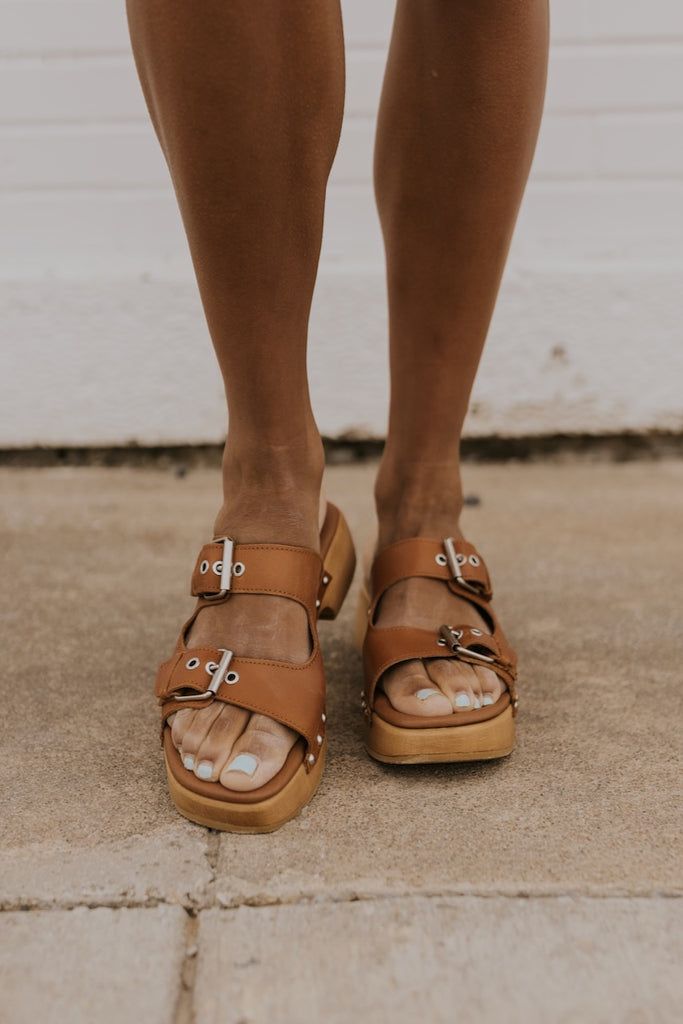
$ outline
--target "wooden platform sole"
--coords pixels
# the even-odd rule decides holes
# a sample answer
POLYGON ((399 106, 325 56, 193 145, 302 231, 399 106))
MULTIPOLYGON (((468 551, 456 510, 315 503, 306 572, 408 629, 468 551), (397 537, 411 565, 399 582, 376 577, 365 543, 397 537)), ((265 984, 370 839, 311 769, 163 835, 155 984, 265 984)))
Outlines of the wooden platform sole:
POLYGON ((509 705, 505 710, 494 718, 472 724, 433 728, 402 728, 391 725, 374 712, 368 728, 366 740, 366 749, 373 758, 384 763, 405 764, 466 762, 501 758, 511 754, 515 743, 515 727, 512 709, 509 705))
POLYGON ((182 815, 195 823, 217 830, 238 833, 266 833, 274 831, 296 816, 315 794, 323 774, 327 743, 322 748, 316 764, 309 773, 302 764, 290 781, 282 790, 265 800, 249 804, 207 798, 179 784, 166 761, 167 776, 170 794, 177 809, 182 815))

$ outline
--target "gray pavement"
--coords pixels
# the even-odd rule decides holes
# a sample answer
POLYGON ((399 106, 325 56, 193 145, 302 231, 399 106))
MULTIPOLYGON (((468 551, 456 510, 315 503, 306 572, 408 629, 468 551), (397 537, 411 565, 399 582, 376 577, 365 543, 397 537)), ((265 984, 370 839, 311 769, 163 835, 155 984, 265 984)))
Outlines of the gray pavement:
MULTIPOLYGON (((540 1021, 675 1021, 683 1016, 681 913, 680 771, 683 629, 682 462, 621 464, 574 462, 465 467, 466 491, 481 501, 466 511, 465 528, 493 568, 497 607, 521 658, 519 741, 513 757, 494 765, 388 768, 369 761, 363 752, 358 702, 360 664, 350 636, 354 593, 336 623, 322 625, 330 694, 330 758, 320 793, 300 817, 272 836, 218 836, 179 819, 167 797, 151 688, 156 662, 166 653, 191 602, 185 593, 196 549, 210 529, 219 491, 216 473, 196 470, 182 478, 161 470, 2 470, 3 755, 0 770, 4 810, 0 824, 0 1018, 3 1023, 131 1020, 305 1024, 309 1021, 540 1021)), ((332 467, 327 491, 346 511, 360 550, 370 544, 372 465, 332 467)))

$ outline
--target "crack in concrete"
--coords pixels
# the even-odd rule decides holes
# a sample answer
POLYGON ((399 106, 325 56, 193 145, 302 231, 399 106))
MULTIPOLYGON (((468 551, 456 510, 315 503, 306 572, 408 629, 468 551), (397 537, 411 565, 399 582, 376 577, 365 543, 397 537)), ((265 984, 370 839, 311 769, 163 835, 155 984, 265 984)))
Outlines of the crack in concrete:
MULTIPOLYGON (((212 892, 207 902, 186 901, 156 898, 146 900, 58 901, 6 901, 0 904, 0 913, 35 912, 66 912, 78 909, 153 909, 164 906, 182 907, 193 920, 204 911, 213 909, 236 910, 242 907, 261 908, 283 906, 315 906, 348 903, 377 903, 410 899, 432 900, 465 898, 486 900, 493 899, 528 900, 580 899, 602 900, 619 899, 642 900, 667 900, 683 898, 683 889, 679 888, 630 891, 618 888, 608 890, 576 889, 540 890, 535 891, 528 888, 476 890, 478 889, 446 889, 431 891, 409 890, 398 893, 373 894, 360 892, 319 895, 301 895, 290 898, 259 896, 223 901, 212 892)), ((215 885, 215 878, 210 884, 215 885)))
POLYGON ((216 889, 218 877, 218 865, 221 835, 219 831, 208 829, 205 855, 210 873, 210 879, 206 886, 206 890, 209 900, 208 906, 203 908, 216 905, 216 889))
POLYGON ((198 958, 198 944, 199 916, 197 912, 187 910, 187 918, 185 928, 185 950, 180 972, 178 997, 173 1015, 173 1024, 194 1024, 195 1019, 194 1000, 194 995, 198 958))

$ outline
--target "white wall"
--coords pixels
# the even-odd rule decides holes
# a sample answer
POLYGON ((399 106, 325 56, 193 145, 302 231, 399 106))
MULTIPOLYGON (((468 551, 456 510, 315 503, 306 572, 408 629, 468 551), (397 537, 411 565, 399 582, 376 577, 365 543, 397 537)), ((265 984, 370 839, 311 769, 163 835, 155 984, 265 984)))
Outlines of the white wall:
MULTIPOLYGON (((123 0, 0 0, 0 299, 2 314, 0 447, 48 444, 184 443, 220 440, 225 428, 222 397, 164 164, 148 124, 128 47, 123 0), (179 422, 175 411, 178 398, 196 395, 196 411, 179 422)), ((547 110, 540 145, 468 423, 469 434, 513 434, 658 428, 683 430, 683 351, 679 299, 683 264, 683 4, 678 0, 651 0, 645 5, 616 0, 555 0, 547 110)), ((382 434, 385 414, 385 320, 381 247, 369 182, 375 111, 392 11, 390 0, 344 0, 348 55, 348 96, 343 136, 329 194, 324 252, 311 330, 311 374, 319 422, 324 433, 382 434)))

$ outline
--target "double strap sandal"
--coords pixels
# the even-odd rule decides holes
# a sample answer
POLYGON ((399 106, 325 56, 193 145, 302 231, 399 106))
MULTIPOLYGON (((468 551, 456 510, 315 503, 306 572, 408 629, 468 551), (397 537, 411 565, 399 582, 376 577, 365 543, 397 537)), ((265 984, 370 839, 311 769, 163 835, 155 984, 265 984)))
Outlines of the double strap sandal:
POLYGON ((218 537, 201 549, 192 576, 192 594, 198 599, 194 612, 183 627, 173 655, 158 668, 155 691, 162 713, 162 742, 171 797, 180 813, 200 825, 233 832, 265 832, 274 830, 296 815, 313 796, 321 779, 326 752, 325 678, 317 631, 317 619, 334 619, 343 602, 355 570, 355 552, 348 527, 341 511, 329 502, 321 532, 321 553, 301 547, 274 543, 242 544, 232 537, 218 537), (172 740, 169 717, 182 708, 201 709, 217 701, 271 717, 299 734, 280 772, 264 785, 249 792, 231 791, 217 782, 202 781, 185 768, 172 740), (306 610, 312 646, 311 654, 305 663, 289 663, 266 658, 245 657, 238 651, 212 647, 188 648, 186 640, 191 627, 200 611, 209 605, 222 604, 240 594, 272 595, 297 602, 306 610))
POLYGON ((516 654, 506 639, 491 605, 492 586, 485 562, 475 547, 463 539, 450 537, 441 541, 427 538, 410 538, 390 545, 377 555, 361 597, 360 626, 363 632, 364 687, 360 704, 367 723, 366 747, 371 756, 385 763, 420 763, 486 760, 507 756, 514 748, 515 730, 514 719, 518 706, 516 654), (410 659, 452 659, 493 670, 505 685, 505 691, 494 704, 463 712, 440 716, 409 715, 395 710, 380 687, 385 671, 410 659), (435 622, 432 630, 407 626, 381 628, 375 624, 379 604, 389 588, 400 581, 417 577, 439 580, 453 593, 472 604, 489 627, 487 631, 467 624, 435 622))

